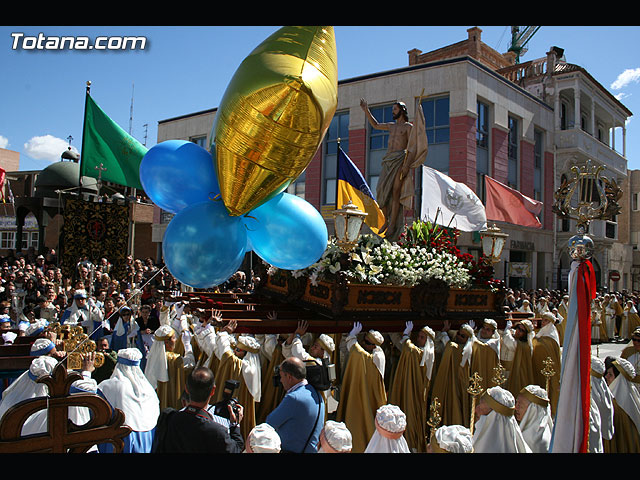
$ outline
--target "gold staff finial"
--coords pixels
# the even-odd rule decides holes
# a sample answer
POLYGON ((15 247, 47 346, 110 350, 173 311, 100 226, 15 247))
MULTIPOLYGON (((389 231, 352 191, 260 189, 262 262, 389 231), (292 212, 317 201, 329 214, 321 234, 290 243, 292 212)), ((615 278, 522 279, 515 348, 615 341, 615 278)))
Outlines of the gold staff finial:
POLYGON ((438 426, 442 419, 439 412, 440 410, 441 404, 437 397, 434 397, 431 403, 430 410, 430 416, 427 423, 434 431, 438 426))
POLYGON ((507 379, 505 374, 506 370, 503 365, 500 363, 495 367, 493 368, 494 374, 494 378, 493 376, 492 381, 496 386, 500 386, 505 383, 507 379))
POLYGON ((484 392, 484 390, 481 385, 482 379, 478 373, 479 372, 475 372, 471 378, 470 376, 470 384, 466 391, 472 396, 472 400, 470 424, 470 430, 471 434, 473 434, 475 415, 476 398, 484 392))
POLYGON ((550 380, 556 373, 554 369, 554 363, 550 356, 543 361, 544 367, 540 372, 545 376, 546 380, 545 390, 549 393, 550 380))

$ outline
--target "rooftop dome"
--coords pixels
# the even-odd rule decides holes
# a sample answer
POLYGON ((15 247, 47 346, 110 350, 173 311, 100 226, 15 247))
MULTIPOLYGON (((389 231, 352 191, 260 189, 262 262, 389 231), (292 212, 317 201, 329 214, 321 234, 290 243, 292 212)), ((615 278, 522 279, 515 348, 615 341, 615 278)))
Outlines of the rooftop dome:
MULTIPOLYGON (((67 161, 59 161, 48 166, 39 173, 35 182, 35 197, 58 197, 56 190, 62 190, 76 188, 80 186, 79 176, 80 168, 79 163, 67 161)), ((84 192, 98 194, 97 179, 90 177, 82 176, 82 189, 73 190, 77 193, 84 192)))

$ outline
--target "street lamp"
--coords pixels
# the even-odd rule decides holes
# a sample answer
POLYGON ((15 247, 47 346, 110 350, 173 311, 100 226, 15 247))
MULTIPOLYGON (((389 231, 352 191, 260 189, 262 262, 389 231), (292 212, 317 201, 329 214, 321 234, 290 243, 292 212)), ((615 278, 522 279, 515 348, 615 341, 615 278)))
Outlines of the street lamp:
POLYGON ((365 218, 368 214, 360 210, 349 199, 349 203, 343 205, 341 209, 334 210, 333 213, 337 244, 343 252, 347 253, 357 245, 361 229, 365 218))
POLYGON ((483 252, 485 256, 492 265, 499 262, 508 234, 504 233, 494 224, 493 226, 481 231, 483 252))

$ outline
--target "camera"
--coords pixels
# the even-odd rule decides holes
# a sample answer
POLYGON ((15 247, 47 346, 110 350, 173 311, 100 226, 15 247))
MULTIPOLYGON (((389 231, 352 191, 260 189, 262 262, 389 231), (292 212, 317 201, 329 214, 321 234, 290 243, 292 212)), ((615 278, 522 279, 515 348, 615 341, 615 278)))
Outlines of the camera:
MULTIPOLYGON (((306 381, 318 391, 328 390, 331 386, 332 382, 336 379, 335 369, 335 365, 328 363, 327 359, 322 359, 322 364, 320 365, 315 362, 307 362, 306 367, 306 381)), ((280 374, 280 368, 279 365, 274 368, 273 385, 276 387, 281 387, 280 374)))
POLYGON ((216 403, 214 407, 214 413, 218 416, 225 418, 230 419, 230 415, 228 406, 231 406, 233 412, 236 417, 236 421, 237 423, 239 412, 239 403, 237 398, 233 395, 235 390, 239 388, 240 384, 239 380, 230 380, 225 381, 222 398, 220 402, 216 403))

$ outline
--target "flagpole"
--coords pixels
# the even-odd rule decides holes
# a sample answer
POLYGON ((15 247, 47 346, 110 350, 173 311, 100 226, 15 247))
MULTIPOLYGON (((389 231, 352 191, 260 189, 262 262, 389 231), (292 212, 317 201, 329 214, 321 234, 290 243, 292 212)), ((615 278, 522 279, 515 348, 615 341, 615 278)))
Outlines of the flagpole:
POLYGON ((336 209, 340 209, 341 208, 338 204, 338 192, 339 170, 339 161, 340 157, 341 141, 339 136, 337 139, 336 166, 336 173, 335 194, 335 201, 336 209))
POLYGON ((85 131, 87 110, 88 100, 89 94, 90 96, 91 81, 86 81, 86 90, 84 110, 83 121, 82 135, 81 146, 81 150, 79 164, 79 186, 82 187, 82 166, 84 150, 85 138, 85 131))

